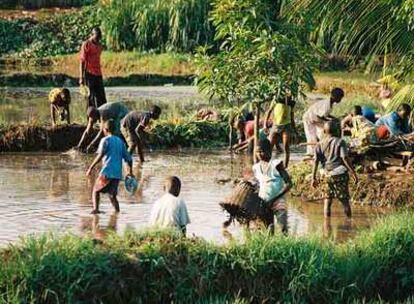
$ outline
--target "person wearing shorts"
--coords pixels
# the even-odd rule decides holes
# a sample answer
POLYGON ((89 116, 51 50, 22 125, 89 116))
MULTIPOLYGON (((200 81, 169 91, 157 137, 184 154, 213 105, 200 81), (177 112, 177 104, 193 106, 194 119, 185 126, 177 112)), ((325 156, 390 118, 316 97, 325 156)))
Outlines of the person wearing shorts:
POLYGON ((124 143, 118 136, 113 135, 115 127, 115 122, 111 119, 104 122, 104 126, 103 131, 105 136, 100 142, 99 147, 97 152, 97 156, 87 171, 86 175, 90 176, 93 169, 98 163, 102 161, 102 167, 94 186, 92 199, 93 201, 93 207, 92 214, 96 214, 100 213, 99 208, 100 198, 100 194, 104 193, 108 195, 113 206, 116 212, 120 212, 119 204, 117 197, 119 183, 122 178, 122 166, 124 161, 128 164, 129 170, 129 174, 127 175, 133 176, 132 171, 132 157, 128 152, 124 143))
POLYGON ((317 173, 320 162, 324 170, 325 179, 324 192, 325 196, 324 205, 324 215, 326 218, 331 216, 331 208, 333 200, 336 198, 343 204, 344 212, 349 219, 352 215, 350 203, 349 184, 349 172, 356 183, 358 182, 358 178, 348 158, 348 150, 345 141, 337 136, 340 132, 338 123, 332 121, 324 123, 324 137, 317 145, 315 149, 314 164, 312 180, 312 186, 317 187, 319 183, 317 179, 317 173))
POLYGON ((141 112, 133 111, 128 114, 124 118, 121 122, 121 132, 125 139, 127 143, 128 147, 128 151, 131 155, 136 148, 137 148, 141 164, 144 162, 143 145, 143 141, 144 131, 147 126, 152 119, 158 119, 161 113, 161 109, 157 106, 153 106, 149 112, 141 112))
POLYGON ((296 134, 296 128, 294 120, 294 110, 295 102, 291 96, 287 96, 278 100, 275 104, 272 105, 267 114, 266 122, 269 121, 270 115, 273 111, 273 125, 269 135, 269 139, 272 145, 272 149, 273 151, 273 146, 277 145, 280 138, 282 138, 284 153, 285 151, 284 162, 284 167, 287 168, 289 163, 290 157, 290 144, 292 135, 296 134))

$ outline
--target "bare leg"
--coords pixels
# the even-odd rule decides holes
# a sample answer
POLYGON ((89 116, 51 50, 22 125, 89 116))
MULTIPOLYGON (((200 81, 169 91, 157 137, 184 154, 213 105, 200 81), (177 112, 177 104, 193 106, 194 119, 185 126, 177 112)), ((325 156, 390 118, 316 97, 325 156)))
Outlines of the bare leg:
POLYGON ((352 216, 351 205, 350 207, 349 199, 344 199, 342 200, 341 201, 341 202, 343 206, 345 215, 349 218, 353 217, 352 216))
POLYGON ((331 211, 332 201, 333 203, 332 199, 328 198, 324 200, 324 217, 327 218, 325 217, 330 217, 331 215, 331 211))
POLYGON ((116 196, 114 195, 109 195, 110 200, 112 205, 117 213, 120 212, 119 203, 116 196))
POLYGON ((140 140, 137 143, 137 149, 141 164, 142 163, 144 162, 144 157, 142 143, 140 140))
POLYGON ((93 202, 93 209, 91 213, 92 214, 96 214, 100 213, 99 209, 100 197, 100 193, 96 191, 93 191, 93 198, 92 196, 93 202))
POLYGON ((282 135, 282 139, 283 143, 285 156, 284 157, 284 164, 285 168, 287 168, 289 163, 290 157, 290 132, 285 130, 282 135))
POLYGON ((277 221, 278 224, 281 229, 281 232, 286 235, 287 235, 288 231, 287 211, 286 209, 282 209, 280 210, 276 210, 275 213, 277 221))
MULTIPOLYGON (((273 152, 273 148, 276 144, 276 148, 278 145, 278 134, 276 132, 272 132, 269 137, 270 142, 271 144, 271 148, 273 152)), ((278 152, 278 149, 275 150, 278 152)))

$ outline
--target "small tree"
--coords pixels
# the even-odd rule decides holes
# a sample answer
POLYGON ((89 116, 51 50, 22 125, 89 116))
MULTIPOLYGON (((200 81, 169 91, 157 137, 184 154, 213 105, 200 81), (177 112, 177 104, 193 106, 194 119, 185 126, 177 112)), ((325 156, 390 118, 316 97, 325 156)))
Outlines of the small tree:
POLYGON ((212 5, 211 20, 216 28, 215 41, 221 45, 217 53, 209 54, 209 48, 200 49, 197 57, 198 73, 198 85, 200 90, 227 101, 232 107, 252 105, 256 111, 255 147, 257 143, 261 104, 289 95, 296 98, 303 93, 304 88, 303 84, 314 86, 313 71, 317 62, 317 50, 308 41, 308 30, 306 26, 293 24, 283 17, 283 8, 282 1, 258 0, 215 0, 212 5))

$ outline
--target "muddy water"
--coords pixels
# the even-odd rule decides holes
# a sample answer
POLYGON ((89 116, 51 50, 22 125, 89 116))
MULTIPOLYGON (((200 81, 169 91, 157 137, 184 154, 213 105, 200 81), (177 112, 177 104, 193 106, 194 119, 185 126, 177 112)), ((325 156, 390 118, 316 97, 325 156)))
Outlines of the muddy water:
MULTIPOLYGON (((141 228, 145 226, 154 200, 162 194, 163 177, 174 174, 182 179, 182 195, 187 203, 192 223, 188 227, 188 234, 223 243, 229 236, 239 238, 242 233, 239 225, 233 225, 228 229, 228 233, 222 233, 221 224, 227 218, 218 205, 219 201, 231 191, 232 187, 231 183, 221 184, 217 182, 237 177, 249 166, 247 160, 241 157, 233 159, 226 152, 204 152, 200 151, 184 152, 151 152, 142 170, 136 167, 135 172, 143 178, 140 188, 135 196, 131 197, 124 190, 121 183, 119 196, 121 211, 120 215, 114 215, 108 199, 104 196, 101 203, 104 214, 97 216, 90 215, 91 207, 91 195, 93 179, 85 177, 85 171, 91 160, 91 156, 74 155, 28 154, 0 154, 0 245, 15 240, 20 236, 48 231, 69 231, 81 234, 92 234, 96 237, 103 237, 109 229, 121 233, 127 229, 141 228)), ((368 227, 377 216, 373 209, 365 208, 354 208, 354 217, 352 221, 345 220, 341 209, 335 204, 332 221, 324 222, 320 203, 306 203, 290 198, 289 203, 289 221, 290 233, 300 235, 312 233, 320 234, 338 241, 345 240, 355 235, 356 231, 368 227)))
MULTIPOLYGON (((162 107, 163 111, 163 118, 174 117, 196 109, 209 106, 209 103, 206 98, 198 93, 196 87, 186 86, 160 86, 158 87, 109 87, 105 89, 108 102, 120 101, 125 103, 130 110, 145 110, 152 104, 156 104, 162 107)), ((48 123, 50 120, 50 113, 48 99, 48 94, 51 88, 16 88, 0 88, 0 123, 12 124, 26 122, 48 123)), ((80 123, 85 122, 85 100, 79 93, 79 88, 69 88, 72 97, 71 108, 72 121, 80 123)))

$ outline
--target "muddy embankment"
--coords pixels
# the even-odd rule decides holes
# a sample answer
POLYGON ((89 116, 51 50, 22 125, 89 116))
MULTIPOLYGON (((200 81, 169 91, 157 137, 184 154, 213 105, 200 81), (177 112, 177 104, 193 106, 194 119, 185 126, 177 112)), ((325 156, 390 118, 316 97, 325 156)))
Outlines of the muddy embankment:
MULTIPOLYGON (((356 185, 351 179, 350 184, 350 193, 353 204, 368 205, 379 207, 414 207, 414 172, 395 172, 384 171, 369 174, 367 173, 358 173, 359 182, 356 185)), ((292 177, 293 185, 292 194, 301 198, 305 201, 311 202, 312 201, 317 202, 324 198, 323 183, 315 189, 311 185, 311 180, 312 166, 308 163, 299 163, 292 166, 289 171, 292 177)))
MULTIPOLYGON (((65 151, 77 145, 86 126, 72 124, 59 126, 55 128, 47 126, 16 125, 0 127, 0 152, 38 152, 42 151, 51 152, 60 152, 65 151)), ((177 123, 166 121, 158 122, 149 130, 145 140, 146 147, 163 148, 200 147, 207 148, 219 148, 228 144, 228 124, 223 121, 191 121, 177 123)), ((97 128, 91 136, 97 135, 97 128)))
MULTIPOLYGON (((55 86, 59 87, 64 86, 77 86, 79 83, 79 79, 65 74, 43 74, 23 73, 1 74, 0 72, 0 86, 17 87, 25 86, 28 87, 50 87, 55 86)), ((193 83, 194 77, 190 75, 186 76, 173 76, 154 74, 134 74, 122 77, 112 77, 104 78, 104 86, 127 86, 131 85, 136 86, 157 86, 169 84, 180 85, 189 85, 193 83)))
POLYGON ((54 128, 42 126, 32 126, 28 125, 16 126, 0 127, 0 152, 28 152, 51 151, 65 151, 77 145, 85 129, 85 126, 74 124, 70 125, 60 126, 54 128))

